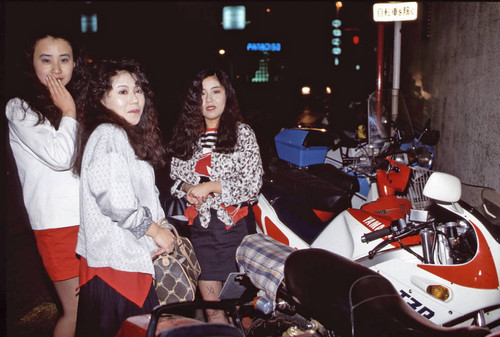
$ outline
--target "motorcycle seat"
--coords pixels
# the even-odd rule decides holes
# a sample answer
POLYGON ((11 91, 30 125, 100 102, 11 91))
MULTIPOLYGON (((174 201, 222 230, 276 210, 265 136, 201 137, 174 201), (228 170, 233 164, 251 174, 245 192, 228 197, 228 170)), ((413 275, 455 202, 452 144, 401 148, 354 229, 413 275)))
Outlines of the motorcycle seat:
POLYGON ((288 292, 297 299, 308 315, 316 319, 328 329, 342 336, 400 336, 404 337, 431 336, 485 336, 491 332, 487 329, 476 327, 447 328, 436 325, 413 310, 402 298, 399 293, 389 281, 381 275, 359 264, 334 253, 321 249, 312 248, 296 251, 290 254, 285 263, 285 282, 288 292))
POLYGON ((288 193, 293 195, 312 208, 317 210, 338 213, 350 207, 352 196, 359 191, 359 183, 356 178, 344 172, 329 164, 322 164, 312 165, 303 169, 291 166, 283 162, 279 165, 278 172, 274 178, 274 182, 284 188, 288 193))
POLYGON ((279 219, 284 224, 305 242, 310 245, 326 227, 328 223, 321 220, 316 214, 310 206, 304 203, 304 200, 298 198, 278 185, 268 181, 264 181, 261 192, 270 203, 279 219))
POLYGON ((357 191, 358 193, 360 188, 358 179, 352 175, 349 174, 330 164, 317 164, 308 166, 307 172, 317 177, 321 178, 325 180, 332 185, 338 188, 347 193, 348 196, 353 196, 357 191))

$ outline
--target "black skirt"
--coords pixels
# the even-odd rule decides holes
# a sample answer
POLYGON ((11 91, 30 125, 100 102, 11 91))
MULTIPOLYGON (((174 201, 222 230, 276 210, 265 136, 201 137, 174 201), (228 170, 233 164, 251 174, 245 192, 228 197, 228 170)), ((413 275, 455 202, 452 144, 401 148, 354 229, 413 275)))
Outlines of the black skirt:
POLYGON ((159 303, 155 288, 151 285, 149 292, 142 307, 140 307, 123 296, 99 277, 95 276, 88 282, 81 286, 78 307, 76 330, 75 337, 115 337, 124 321, 129 317, 150 313, 159 303))
POLYGON ((248 215, 241 219, 234 225, 227 230, 223 222, 218 219, 215 210, 211 209, 211 220, 207 228, 203 228, 200 223, 198 215, 194 220, 190 230, 190 239, 193 245, 196 255, 201 267, 201 271, 200 280, 221 281, 225 281, 229 273, 239 271, 235 259, 236 250, 245 236, 256 232, 255 218, 252 210, 252 206, 248 205, 248 215))

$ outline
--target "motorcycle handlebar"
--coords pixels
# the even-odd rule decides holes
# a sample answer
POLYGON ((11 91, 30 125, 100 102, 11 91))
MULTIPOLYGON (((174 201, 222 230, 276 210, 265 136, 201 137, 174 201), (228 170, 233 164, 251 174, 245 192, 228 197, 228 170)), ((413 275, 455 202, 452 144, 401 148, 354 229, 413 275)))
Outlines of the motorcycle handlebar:
POLYGON ((373 232, 364 234, 361 238, 362 243, 367 243, 380 238, 384 237, 393 233, 392 227, 390 226, 385 228, 384 228, 373 232))

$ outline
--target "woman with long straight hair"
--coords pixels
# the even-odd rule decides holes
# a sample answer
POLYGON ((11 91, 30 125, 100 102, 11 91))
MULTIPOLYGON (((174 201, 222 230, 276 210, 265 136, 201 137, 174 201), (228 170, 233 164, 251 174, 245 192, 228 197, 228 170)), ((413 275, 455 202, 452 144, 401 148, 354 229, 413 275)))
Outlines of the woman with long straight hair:
POLYGON ((23 197, 30 223, 35 235, 36 243, 46 271, 53 283, 63 311, 55 326, 54 336, 74 336, 78 298, 76 289, 78 285, 79 262, 75 252, 79 222, 79 180, 71 170, 75 149, 75 144, 78 124, 77 117, 85 93, 87 76, 86 64, 69 38, 58 33, 45 33, 36 37, 26 53, 27 68, 25 84, 19 94, 8 102, 6 108, 9 130, 9 141, 17 168, 22 187, 23 197))

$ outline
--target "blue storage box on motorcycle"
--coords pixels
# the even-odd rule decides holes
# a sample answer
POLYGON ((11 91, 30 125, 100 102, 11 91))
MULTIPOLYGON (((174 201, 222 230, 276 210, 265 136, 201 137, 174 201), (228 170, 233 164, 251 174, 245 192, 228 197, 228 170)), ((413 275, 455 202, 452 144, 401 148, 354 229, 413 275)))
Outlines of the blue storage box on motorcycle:
POLYGON ((315 145, 323 143, 319 139, 325 139, 326 133, 319 130, 297 129, 284 129, 274 137, 278 156, 281 159, 301 167, 303 167, 315 164, 320 164, 324 162, 329 147, 324 145, 315 145))

